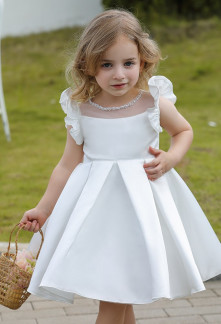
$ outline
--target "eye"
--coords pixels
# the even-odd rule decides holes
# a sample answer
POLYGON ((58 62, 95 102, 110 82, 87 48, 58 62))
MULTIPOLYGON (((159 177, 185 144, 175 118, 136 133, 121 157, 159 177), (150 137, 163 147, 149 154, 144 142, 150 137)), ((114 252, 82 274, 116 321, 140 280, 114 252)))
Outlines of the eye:
POLYGON ((123 64, 127 67, 129 67, 135 64, 133 61, 128 61, 123 64))
POLYGON ((103 63, 101 66, 105 68, 108 68, 112 66, 111 63, 103 63))

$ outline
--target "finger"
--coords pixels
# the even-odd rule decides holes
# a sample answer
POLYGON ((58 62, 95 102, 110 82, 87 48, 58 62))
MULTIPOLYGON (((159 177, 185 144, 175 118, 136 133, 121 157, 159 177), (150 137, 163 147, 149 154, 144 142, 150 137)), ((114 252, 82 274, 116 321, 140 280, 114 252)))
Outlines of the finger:
POLYGON ((27 231, 29 230, 31 224, 29 223, 31 222, 26 221, 28 222, 24 223, 24 225, 23 229, 27 231))
POLYGON ((37 223, 37 225, 35 227, 34 231, 35 233, 39 231, 40 227, 39 223, 37 223))
POLYGON ((33 228, 33 232, 35 232, 35 233, 39 231, 40 227, 40 224, 37 222, 34 229, 33 228))
POLYGON ((148 180, 153 181, 155 180, 155 178, 151 176, 148 176, 148 180))
POLYGON ((145 169, 150 168, 156 167, 159 163, 158 159, 154 159, 150 162, 146 163, 143 164, 144 168, 147 168, 145 169))
POLYGON ((156 175, 154 174, 160 175, 162 173, 162 169, 160 165, 156 166, 155 168, 151 168, 147 170, 146 171, 147 174, 150 175, 156 175))
POLYGON ((33 220, 31 223, 31 226, 29 230, 33 232, 35 228, 35 227, 37 224, 37 220, 33 220))
POLYGON ((162 168, 161 164, 159 163, 161 162, 155 161, 154 165, 151 167, 144 167, 145 172, 148 174, 153 174, 159 172, 162 168))
POLYGON ((25 214, 27 213, 25 213, 20 222, 19 225, 21 228, 24 224, 25 226, 29 220, 27 215, 25 214))
POLYGON ((24 223, 25 225, 27 221, 26 217, 23 216, 19 223, 19 225, 20 227, 24 225, 24 223))
POLYGON ((150 179, 155 178, 157 175, 157 173, 152 171, 153 170, 149 171, 151 170, 147 171, 146 170, 146 174, 149 180, 150 179))
POLYGON ((149 153, 151 153, 153 155, 158 155, 161 151, 161 150, 154 148, 151 146, 149 148, 149 153))
POLYGON ((25 229, 28 231, 32 231, 32 222, 30 221, 29 220, 25 226, 25 229))
POLYGON ((148 175, 148 179, 152 181, 159 179, 164 173, 161 169, 159 172, 158 170, 158 172, 154 174, 148 175))
POLYGON ((148 178, 154 179, 158 178, 159 174, 158 176, 158 173, 153 173, 155 174, 148 174, 148 178))
POLYGON ((18 226, 21 228, 24 227, 25 223, 21 222, 20 222, 18 226))
POLYGON ((154 181, 159 178, 157 174, 153 174, 155 175, 149 175, 148 178, 150 181, 154 181))

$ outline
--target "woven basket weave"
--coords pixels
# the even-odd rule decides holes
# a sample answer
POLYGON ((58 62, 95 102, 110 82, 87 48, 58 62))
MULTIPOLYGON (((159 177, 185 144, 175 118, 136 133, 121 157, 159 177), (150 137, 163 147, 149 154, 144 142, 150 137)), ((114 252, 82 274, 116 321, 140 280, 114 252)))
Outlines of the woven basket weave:
MULTIPOLYGON (((8 249, 6 253, 2 253, 0 257, 0 304, 7 307, 11 309, 18 309, 26 300, 31 294, 27 291, 31 278, 32 274, 29 273, 22 269, 15 263, 18 251, 17 241, 18 239, 18 235, 22 227, 18 229, 16 236, 15 242, 16 252, 14 253, 10 253, 10 246, 12 234, 16 228, 20 224, 17 224, 12 230, 10 235, 8 249)), ((44 239, 41 229, 39 231, 42 237, 41 243, 36 259, 38 258, 44 239)))

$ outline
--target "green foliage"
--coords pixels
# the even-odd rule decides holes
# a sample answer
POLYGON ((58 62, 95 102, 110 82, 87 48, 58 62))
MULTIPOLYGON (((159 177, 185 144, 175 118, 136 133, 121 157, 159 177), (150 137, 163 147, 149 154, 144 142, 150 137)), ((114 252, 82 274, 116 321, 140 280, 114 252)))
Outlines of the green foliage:
POLYGON ((221 17, 221 4, 220 0, 198 0, 194 1, 188 0, 137 0, 103 0, 103 4, 105 8, 122 8, 127 9, 133 12, 141 21, 146 22, 161 22, 172 18, 179 19, 186 19, 190 20, 203 19, 212 17, 216 16, 221 17))
MULTIPOLYGON (((24 37, 4 39, 2 43, 2 53, 3 75, 5 97, 12 136, 11 143, 6 142, 2 126, 0 124, 0 144, 1 148, 0 161, 0 241, 7 241, 12 226, 20 220, 25 210, 32 208, 36 205, 44 192, 53 169, 59 160, 63 152, 66 136, 64 124, 64 115, 58 102, 61 91, 67 87, 64 75, 64 70, 68 56, 67 54, 73 47, 73 39, 80 29, 73 28, 24 37)), ((221 115, 220 104, 221 100, 220 83, 221 76, 220 59, 221 45, 220 41, 221 24, 215 20, 208 22, 197 22, 194 31, 190 35, 186 32, 192 25, 185 23, 171 23, 168 28, 156 26, 150 29, 151 33, 161 46, 163 56, 168 58, 160 63, 158 74, 170 78, 174 85, 174 91, 178 98, 177 105, 178 110, 184 115, 193 127, 195 136, 193 144, 185 158, 176 168, 195 195, 220 239, 221 239, 221 225, 220 212, 221 208, 220 193, 221 127, 221 115), (217 127, 211 127, 207 124, 210 120, 217 122, 217 127)), ((167 149, 169 145, 167 133, 163 132, 160 140, 162 149, 167 149)), ((31 238, 29 233, 21 231, 21 241, 27 241, 31 238)))

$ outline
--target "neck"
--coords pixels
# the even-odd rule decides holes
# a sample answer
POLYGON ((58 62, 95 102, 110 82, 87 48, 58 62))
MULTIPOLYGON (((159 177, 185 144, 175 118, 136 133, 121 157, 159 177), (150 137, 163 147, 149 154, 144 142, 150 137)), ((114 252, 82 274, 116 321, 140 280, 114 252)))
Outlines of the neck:
POLYGON ((93 101, 102 106, 119 106, 127 104, 129 102, 135 98, 138 94, 140 90, 136 88, 132 88, 134 89, 131 89, 130 93, 127 93, 123 95, 117 96, 112 95, 103 91, 100 92, 93 100, 93 101))

